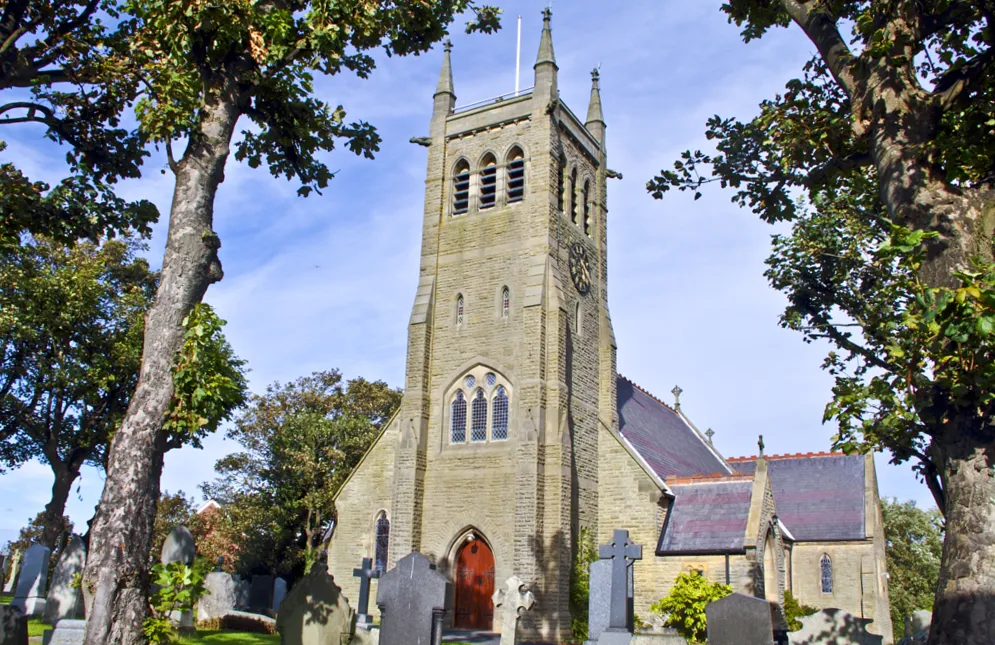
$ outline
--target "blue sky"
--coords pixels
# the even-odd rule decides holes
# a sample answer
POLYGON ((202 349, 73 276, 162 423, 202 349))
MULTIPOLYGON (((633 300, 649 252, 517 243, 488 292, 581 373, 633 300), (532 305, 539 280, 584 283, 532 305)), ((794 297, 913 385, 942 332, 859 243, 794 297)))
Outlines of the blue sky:
MULTIPOLYGON (((827 347, 803 344, 801 336, 776 324, 785 300, 762 277, 773 228, 728 202, 731 195, 716 187, 698 201, 679 193, 656 202, 645 192, 645 182, 689 148, 709 149, 703 134, 705 120, 712 115, 751 117, 760 101, 780 91, 815 50, 797 29, 779 30, 747 46, 719 10, 720 1, 634 0, 610 3, 582 0, 554 2, 553 26, 561 95, 575 113, 586 114, 591 69, 600 64, 610 167, 625 176, 609 183, 609 302, 618 345, 618 371, 667 402, 674 384, 683 387, 682 407, 700 429, 714 428, 716 446, 725 456, 756 455, 758 434, 763 434, 768 454, 828 450, 834 427, 821 422, 832 380, 819 369, 827 347)), ((407 141, 427 133, 442 50, 438 48, 423 56, 401 59, 378 56, 378 68, 368 81, 343 76, 318 81, 319 97, 378 127, 385 141, 375 161, 360 159, 341 149, 326 159, 337 175, 322 196, 296 197, 296 186, 230 160, 216 203, 216 228, 221 238, 225 280, 211 288, 206 298, 228 322, 226 333, 237 353, 248 361, 252 389, 335 366, 347 377, 361 376, 403 386, 407 322, 417 283, 426 150, 407 141)), ((453 67, 459 106, 513 91, 517 15, 523 15, 522 87, 530 87, 545 1, 502 2, 506 28, 495 36, 465 35, 454 27, 453 67)), ((45 506, 52 478, 44 464, 32 463, 0 477, 0 546, 45 506)), ((238 447, 219 434, 206 440, 203 450, 185 449, 168 454, 161 488, 200 497, 198 484, 213 477, 213 462, 238 447)), ((36 178, 56 178, 64 154, 29 127, 1 133, 10 145, 0 158, 14 160, 36 178)), ((155 154, 145 167, 145 178, 121 186, 126 197, 153 199, 163 214, 148 251, 153 265, 160 264, 172 184, 161 154, 155 154)), ((932 505, 930 495, 905 466, 891 466, 877 456, 880 494, 932 505)), ((87 469, 69 501, 68 513, 80 527, 90 518, 104 484, 100 472, 87 469)))

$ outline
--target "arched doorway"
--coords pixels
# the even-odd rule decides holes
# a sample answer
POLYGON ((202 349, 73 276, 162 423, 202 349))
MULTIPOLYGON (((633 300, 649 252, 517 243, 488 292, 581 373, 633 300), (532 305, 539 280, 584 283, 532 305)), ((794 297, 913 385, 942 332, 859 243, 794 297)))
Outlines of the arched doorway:
POLYGON ((495 586, 495 565, 492 551, 484 541, 471 535, 471 539, 461 547, 456 560, 455 608, 454 627, 464 629, 492 630, 493 622, 493 604, 492 597, 495 586))

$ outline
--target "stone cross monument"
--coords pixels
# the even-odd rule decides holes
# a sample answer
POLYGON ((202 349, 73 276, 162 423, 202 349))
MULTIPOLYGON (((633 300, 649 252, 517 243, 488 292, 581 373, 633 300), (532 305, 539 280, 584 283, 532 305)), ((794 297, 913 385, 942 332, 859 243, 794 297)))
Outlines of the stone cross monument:
POLYGON ((533 593, 525 589, 525 585, 517 576, 513 576, 506 581, 507 591, 499 589, 492 596, 495 609, 501 607, 501 638, 500 645, 517 645, 517 624, 522 612, 520 610, 529 611, 535 602, 533 593))
POLYGON ((371 558, 363 558, 361 568, 353 569, 353 575, 360 578, 360 587, 357 612, 357 626, 368 629, 372 627, 373 623, 373 619, 369 612, 369 603, 370 581, 380 577, 380 570, 373 567, 371 558))
POLYGON ((629 616, 628 587, 628 570, 632 562, 642 558, 642 546, 631 543, 627 530, 615 529, 611 543, 599 546, 599 555, 601 559, 610 560, 612 564, 611 579, 609 625, 599 638, 599 645, 627 645, 631 640, 632 635, 629 616))

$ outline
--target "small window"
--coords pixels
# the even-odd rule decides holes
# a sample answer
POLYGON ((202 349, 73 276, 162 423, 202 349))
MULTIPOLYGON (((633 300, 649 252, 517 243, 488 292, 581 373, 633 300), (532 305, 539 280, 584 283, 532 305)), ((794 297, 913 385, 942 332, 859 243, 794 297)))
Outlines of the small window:
POLYGON ((522 201, 524 197, 525 181, 525 165, 524 154, 520 148, 514 147, 508 157, 507 173, 508 189, 507 187, 508 203, 513 203, 522 201))
POLYGON ((458 391, 453 401, 451 408, 451 443, 464 443, 466 440, 466 424, 467 406, 465 397, 462 391, 458 391))
POLYGON ((482 388, 478 388, 472 404, 471 415, 471 440, 475 442, 487 441, 487 405, 485 396, 482 388))
POLYGON ((572 221, 574 224, 578 224, 577 184, 577 172, 576 168, 571 172, 569 189, 570 191, 570 209, 572 221))
POLYGON ((590 237, 591 235, 591 210, 589 200, 590 186, 589 181, 585 181, 582 193, 582 201, 584 234, 590 237))
POLYGON ((453 211, 454 215, 458 215, 467 214, 469 207, 470 181, 470 170, 469 165, 464 159, 457 164, 454 175, 453 185, 454 203, 453 211))
POLYGON ((456 323, 457 327, 462 327, 464 323, 464 299, 462 295, 458 295, 456 303, 456 323))
POLYGON ((498 386, 492 405, 492 440, 506 440, 508 437, 508 398, 504 386, 498 386))
POLYGON ((582 307, 579 301, 575 305, 575 326, 574 331, 576 335, 580 336, 582 332, 582 307))
POLYGON ((820 563, 821 573, 821 585, 822 593, 833 594, 833 578, 832 563, 828 554, 824 554, 821 559, 820 563))
POLYGON ((488 373, 485 377, 485 381, 488 387, 493 387, 497 381, 497 376, 493 373, 488 373))
POLYGON ((390 522, 385 512, 381 511, 376 522, 375 531, 375 568, 382 574, 387 571, 390 528, 390 522))
POLYGON ((483 167, 480 174, 481 183, 480 206, 481 209, 486 209, 494 207, 496 202, 497 186, 497 166, 496 161, 493 155, 488 155, 483 162, 483 167))
POLYGON ((565 186, 566 160, 565 156, 561 156, 559 163, 559 168, 557 174, 557 205, 560 212, 565 212, 565 186))
POLYGON ((504 287, 502 291, 501 302, 501 317, 505 319, 509 318, 510 314, 510 292, 508 288, 504 287))

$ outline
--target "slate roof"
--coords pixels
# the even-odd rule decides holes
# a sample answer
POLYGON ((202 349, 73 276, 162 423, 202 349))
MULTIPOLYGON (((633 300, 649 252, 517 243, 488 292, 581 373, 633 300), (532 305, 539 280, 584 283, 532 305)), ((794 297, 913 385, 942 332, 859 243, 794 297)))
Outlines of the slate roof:
MULTIPOLYGON (((864 491, 865 483, 864 457, 860 455, 849 456, 840 453, 805 454, 767 457, 768 471, 779 517, 790 530, 796 541, 851 540, 865 539, 864 491)), ((739 472, 754 473, 756 464, 754 457, 729 459, 730 464, 739 472)))
POLYGON ((733 476, 680 485, 671 485, 671 490, 675 497, 663 529, 657 549, 657 555, 704 553, 743 553, 745 532, 749 513, 753 483, 753 476, 733 476))
POLYGON ((674 410, 620 375, 617 380, 617 403, 619 418, 620 433, 661 479, 674 476, 684 477, 717 473, 728 474, 732 471, 696 431, 674 410))

